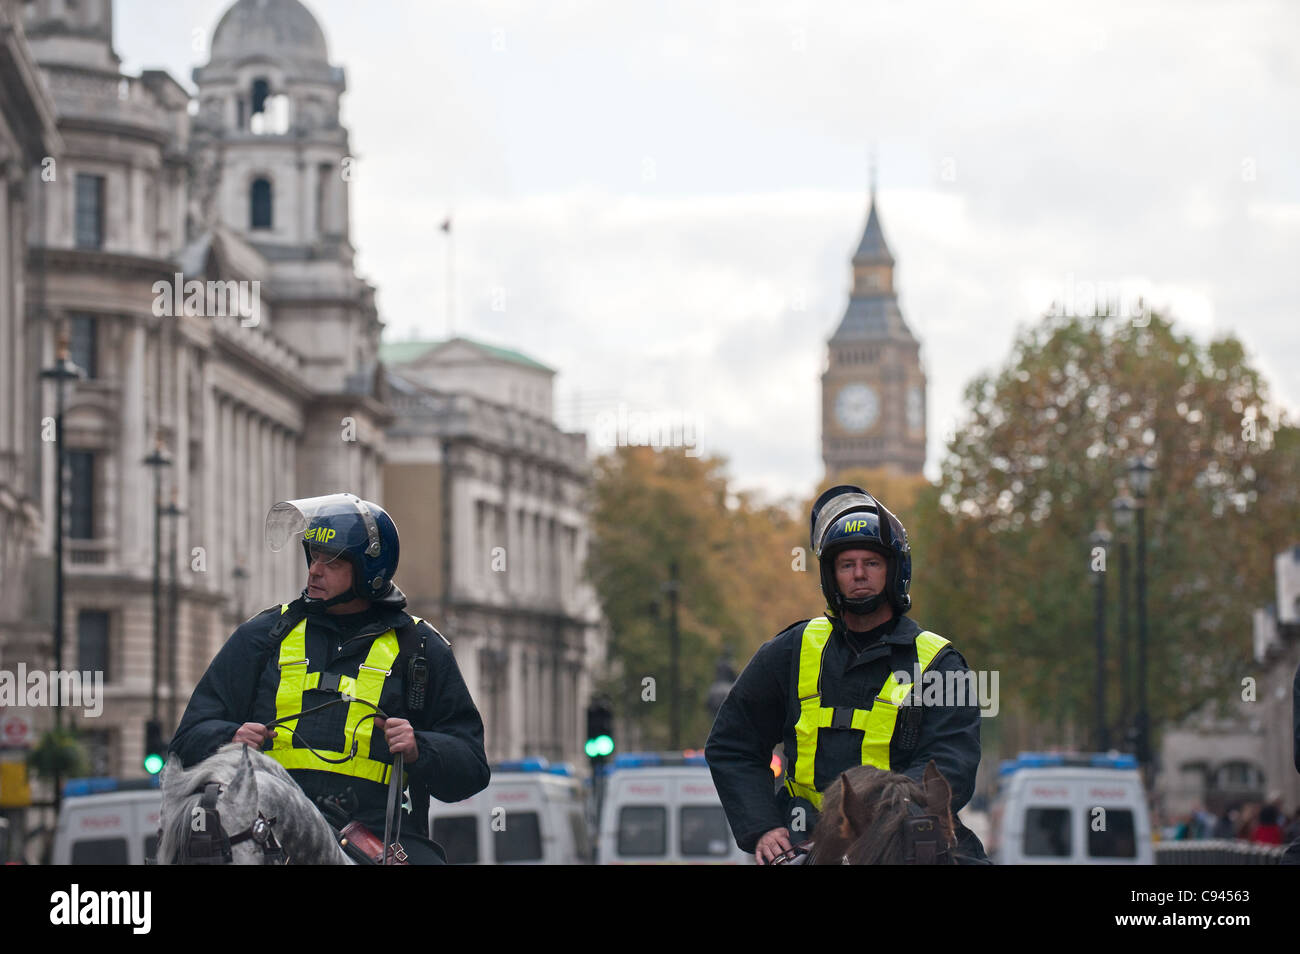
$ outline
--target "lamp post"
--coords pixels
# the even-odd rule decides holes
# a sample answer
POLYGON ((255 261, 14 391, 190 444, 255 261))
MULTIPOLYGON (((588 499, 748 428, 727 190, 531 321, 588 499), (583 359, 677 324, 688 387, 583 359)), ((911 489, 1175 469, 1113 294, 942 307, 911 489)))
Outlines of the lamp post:
POLYGON ((151 703, 151 718, 156 721, 159 716, 159 688, 161 669, 161 561, 162 469, 171 464, 171 459, 164 453, 162 437, 159 432, 154 451, 143 460, 144 464, 152 468, 154 473, 154 553, 153 576, 153 667, 151 703))
POLYGON ((1136 503, 1128 493, 1126 484, 1121 483, 1120 494, 1112 503, 1119 554, 1119 596, 1118 615, 1121 698, 1120 713, 1120 725, 1124 734, 1121 742, 1127 745, 1133 745, 1135 741, 1132 731, 1131 662, 1131 650, 1129 644, 1128 598, 1129 580, 1128 553, 1128 534, 1133 522, 1136 503))
POLYGON ((177 669, 177 635, 178 597, 176 526, 174 519, 185 512, 176 505, 176 492, 173 488, 171 500, 166 507, 161 510, 161 516, 173 518, 168 529, 168 535, 170 539, 169 554, 169 584, 167 626, 168 631, 167 644, 167 662, 169 695, 167 709, 167 726, 169 731, 174 733, 176 726, 176 702, 178 674, 177 669))
MULTIPOLYGON (((1105 670, 1105 571, 1103 561, 1103 569, 1093 571, 1093 581, 1095 592, 1096 692, 1096 735, 1098 751, 1104 752, 1109 749, 1109 743, 1106 715, 1105 670)), ((1099 520, 1096 528, 1088 540, 1094 549, 1101 548, 1104 554, 1112 536, 1099 520)))
POLYGON ((1137 683, 1138 694, 1137 707, 1138 758, 1149 781, 1150 767, 1150 748, 1147 673, 1148 631, 1146 597, 1146 549, 1145 526, 1146 500, 1149 490, 1153 468, 1144 454, 1132 459, 1129 464, 1129 483, 1137 503, 1136 511, 1137 521, 1137 581, 1138 662, 1137 683))
MULTIPOLYGON (((53 635, 54 665, 56 672, 62 672, 64 631, 64 563, 63 559, 64 519, 64 478, 66 466, 66 454, 64 446, 64 433, 65 389, 67 382, 79 380, 85 374, 69 357, 69 341, 67 332, 63 329, 58 336, 55 364, 40 372, 41 379, 55 381, 55 445, 54 546, 55 578, 53 635)), ((55 727, 56 732, 62 728, 62 717, 60 679, 56 679, 53 698, 55 727)), ((54 781, 54 807, 57 816, 61 806, 61 774, 56 766, 54 781)))
POLYGON ((670 628, 670 678, 671 682, 670 711, 670 749, 674 751, 680 749, 680 639, 678 623, 678 604, 680 587, 677 561, 673 559, 670 563, 670 580, 662 585, 662 590, 668 594, 670 606, 669 624, 670 628))

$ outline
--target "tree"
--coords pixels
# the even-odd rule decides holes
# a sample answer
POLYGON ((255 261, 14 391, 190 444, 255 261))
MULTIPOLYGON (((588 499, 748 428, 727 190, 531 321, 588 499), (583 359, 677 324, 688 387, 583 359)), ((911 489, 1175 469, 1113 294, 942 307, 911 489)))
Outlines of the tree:
POLYGON ((730 491, 722 458, 688 458, 680 450, 625 447, 597 459, 588 570, 610 624, 612 677, 604 688, 620 715, 638 725, 652 745, 666 746, 670 726, 669 601, 666 589, 674 561, 678 567, 682 740, 688 747, 702 747, 712 718, 705 703, 719 656, 726 652, 742 666, 757 647, 786 624, 807 616, 817 580, 800 567, 796 547, 806 546, 806 532, 779 506, 759 506, 749 495, 730 491), (646 678, 653 679, 653 701, 648 700, 646 678))
MULTIPOLYGON (((939 485, 918 497, 913 539, 919 571, 914 591, 930 627, 957 640, 978 668, 1000 669, 1005 711, 1020 711, 1036 719, 1066 716, 1091 722, 1094 671, 1089 536, 1099 517, 1107 520, 1129 457, 1143 451, 1154 455, 1156 471, 1147 505, 1150 706, 1154 725, 1231 691, 1248 672, 1251 610, 1270 601, 1272 555, 1292 543, 1299 512, 1300 434, 1269 401, 1267 386, 1232 335, 1202 346, 1153 314, 1148 325, 1102 317, 1049 318, 1019 334, 1005 369, 977 377, 965 391, 970 416, 948 445, 939 485)), ((1119 664, 1114 655, 1115 605, 1110 606, 1110 700, 1118 698, 1119 664)), ((1110 602, 1115 602, 1115 565, 1108 563, 1110 602)))

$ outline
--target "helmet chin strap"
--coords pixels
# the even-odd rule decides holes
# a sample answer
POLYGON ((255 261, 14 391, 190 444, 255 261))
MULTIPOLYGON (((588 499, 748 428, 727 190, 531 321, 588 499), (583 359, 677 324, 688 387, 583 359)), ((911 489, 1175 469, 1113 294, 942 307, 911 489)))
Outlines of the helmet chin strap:
POLYGON ((327 609, 332 606, 351 601, 357 598, 351 589, 324 600, 307 596, 307 587, 302 591, 301 598, 305 601, 307 612, 317 612, 327 609))
POLYGON ((857 615, 868 615, 874 612, 884 604, 886 598, 883 592, 864 599, 849 599, 838 593, 838 607, 842 617, 845 612, 857 615))

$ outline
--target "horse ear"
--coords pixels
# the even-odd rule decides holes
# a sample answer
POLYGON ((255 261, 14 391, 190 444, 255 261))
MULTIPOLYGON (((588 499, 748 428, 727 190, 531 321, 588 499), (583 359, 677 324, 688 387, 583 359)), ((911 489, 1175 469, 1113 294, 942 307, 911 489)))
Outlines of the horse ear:
POLYGON ((856 840, 860 833, 859 829, 864 830, 870 826, 870 819, 865 816, 861 826, 855 823, 855 819, 860 811, 866 816, 870 815, 870 807, 860 804, 860 797, 853 789, 847 772, 840 776, 841 793, 840 812, 840 835, 847 839, 856 840))
POLYGON ((257 786, 253 766, 249 754, 249 748, 246 743, 242 748, 240 763, 234 777, 228 787, 227 796, 232 802, 238 797, 251 798, 255 804, 257 796, 257 786))
POLYGON ((923 778, 923 783, 928 811, 941 819, 949 817, 951 801, 951 787, 938 770, 934 760, 930 760, 926 767, 923 778))

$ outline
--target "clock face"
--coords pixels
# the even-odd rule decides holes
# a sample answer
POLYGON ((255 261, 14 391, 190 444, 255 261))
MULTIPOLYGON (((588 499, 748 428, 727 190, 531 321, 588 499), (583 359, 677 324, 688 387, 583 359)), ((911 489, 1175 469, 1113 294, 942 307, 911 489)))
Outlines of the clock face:
POLYGON ((879 401, 875 392, 870 386, 862 384, 850 384, 840 389, 835 402, 835 415, 841 426, 847 431, 865 431, 875 423, 879 414, 879 401))
POLYGON ((923 430, 924 420, 924 400, 922 390, 919 386, 913 386, 908 392, 906 404, 906 411, 908 426, 911 431, 918 433, 923 430))

